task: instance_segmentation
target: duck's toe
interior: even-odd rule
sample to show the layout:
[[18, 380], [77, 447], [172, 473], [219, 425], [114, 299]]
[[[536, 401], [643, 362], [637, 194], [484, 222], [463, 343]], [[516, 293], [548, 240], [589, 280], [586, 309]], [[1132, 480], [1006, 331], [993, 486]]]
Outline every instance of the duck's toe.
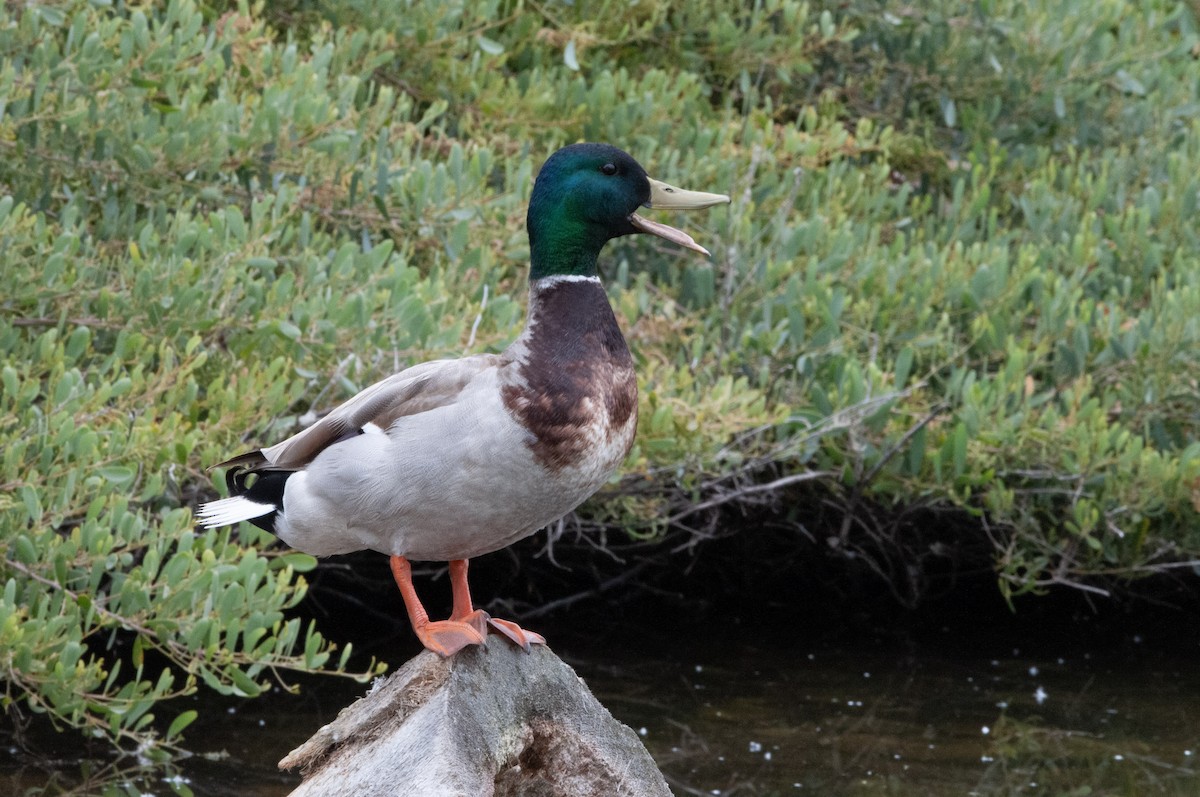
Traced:
[[489, 618], [487, 622], [491, 630], [504, 636], [527, 652], [531, 651], [531, 644], [546, 644], [545, 638], [537, 633], [523, 629], [514, 622], [496, 618]]
[[414, 630], [425, 648], [445, 658], [453, 655], [467, 646], [482, 644], [484, 640], [484, 634], [473, 623], [455, 620], [433, 621]]
[[488, 624], [491, 618], [489, 614], [479, 608], [463, 616], [452, 616], [450, 620], [465, 623], [475, 629], [482, 639], [486, 637], [488, 632]]

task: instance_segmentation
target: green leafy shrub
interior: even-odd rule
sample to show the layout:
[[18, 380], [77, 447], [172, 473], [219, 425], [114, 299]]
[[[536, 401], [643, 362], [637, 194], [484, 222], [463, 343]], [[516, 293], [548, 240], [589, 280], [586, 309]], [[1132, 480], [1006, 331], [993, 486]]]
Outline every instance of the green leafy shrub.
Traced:
[[[894, 11], [868, 0], [819, 6], [781, 0], [619, 4], [380, 2], [123, 6], [67, 0], [0, 10], [0, 240], [5, 278], [0, 314], [0, 673], [9, 710], [34, 710], [131, 746], [175, 739], [192, 714], [155, 724], [156, 703], [200, 687], [252, 695], [281, 670], [345, 669], [349, 659], [291, 616], [313, 559], [276, 548], [254, 529], [197, 533], [187, 509], [214, 490], [204, 467], [247, 444], [276, 439], [374, 379], [421, 359], [504, 347], [521, 324], [527, 254], [522, 214], [537, 165], [556, 145], [602, 138], [630, 149], [657, 177], [734, 196], [732, 205], [689, 220], [715, 257], [704, 262], [643, 240], [617, 242], [605, 253], [610, 294], [640, 363], [642, 428], [622, 480], [583, 510], [591, 521], [651, 537], [684, 514], [805, 482], [852, 509], [861, 497], [884, 506], [948, 505], [976, 515], [1005, 590], [1023, 591], [1182, 566], [1199, 555], [1200, 244], [1194, 222], [1200, 195], [1199, 50], [1194, 11], [1171, 2], [975, 3], [968, 13], [948, 1]], [[868, 549], [874, 533], [850, 522], [840, 543]]]

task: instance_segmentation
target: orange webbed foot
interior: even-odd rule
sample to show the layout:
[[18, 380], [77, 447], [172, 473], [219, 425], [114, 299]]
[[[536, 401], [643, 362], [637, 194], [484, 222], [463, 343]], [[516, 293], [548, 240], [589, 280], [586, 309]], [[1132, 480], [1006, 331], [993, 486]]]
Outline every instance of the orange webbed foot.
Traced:
[[495, 618], [488, 618], [488, 624], [491, 630], [504, 636], [528, 653], [531, 649], [531, 644], [546, 644], [545, 638], [536, 632], [528, 631], [511, 621]]
[[444, 658], [451, 656], [469, 645], [479, 645], [484, 643], [484, 633], [472, 622], [453, 620], [432, 621], [420, 627], [414, 627], [414, 631], [424, 647]]
[[481, 639], [486, 638], [488, 631], [488, 624], [491, 619], [489, 614], [480, 609], [476, 609], [462, 616], [452, 615], [450, 620], [465, 623], [475, 629], [478, 633]]

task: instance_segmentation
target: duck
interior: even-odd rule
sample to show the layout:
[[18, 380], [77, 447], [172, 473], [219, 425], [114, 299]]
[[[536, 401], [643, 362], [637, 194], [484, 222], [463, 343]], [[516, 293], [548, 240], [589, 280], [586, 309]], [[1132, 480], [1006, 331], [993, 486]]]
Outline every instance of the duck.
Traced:
[[[555, 151], [538, 171], [525, 218], [530, 251], [528, 306], [524, 328], [506, 350], [419, 363], [370, 385], [297, 434], [269, 446], [235, 456], [212, 467], [224, 469], [228, 496], [201, 504], [195, 516], [202, 527], [216, 528], [249, 521], [300, 551], [322, 558], [368, 549], [386, 555], [414, 633], [424, 648], [446, 658], [497, 633], [527, 652], [545, 637], [473, 607], [467, 575], [469, 560], [509, 546], [566, 515], [606, 484], [630, 452], [637, 427], [638, 395], [633, 358], [598, 274], [598, 255], [610, 239], [647, 233], [708, 257], [709, 252], [684, 231], [638, 214], [639, 209], [694, 210], [729, 202], [727, 195], [681, 189], [652, 178], [631, 155], [609, 144], [579, 143]], [[413, 585], [412, 561], [448, 563], [453, 603], [449, 619], [431, 620]]]

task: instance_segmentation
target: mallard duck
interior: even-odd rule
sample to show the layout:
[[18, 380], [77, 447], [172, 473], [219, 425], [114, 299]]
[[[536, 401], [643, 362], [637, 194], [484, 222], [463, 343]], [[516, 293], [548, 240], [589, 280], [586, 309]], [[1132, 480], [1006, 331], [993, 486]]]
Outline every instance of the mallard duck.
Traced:
[[[413, 628], [424, 647], [444, 657], [483, 641], [489, 627], [528, 651], [531, 643], [545, 643], [542, 636], [473, 608], [467, 578], [467, 560], [510, 545], [563, 516], [603, 486], [630, 451], [637, 422], [637, 388], [632, 357], [596, 272], [598, 254], [609, 239], [645, 232], [706, 255], [707, 251], [681, 230], [638, 216], [638, 208], [699, 209], [730, 201], [727, 196], [679, 189], [652, 179], [630, 155], [608, 144], [575, 144], [557, 151], [545, 162], [535, 182], [527, 214], [531, 261], [527, 323], [519, 336], [502, 354], [483, 354], [417, 364], [368, 387], [306, 429], [282, 442], [223, 461], [230, 497], [202, 504], [196, 516], [208, 529], [248, 521], [275, 534], [291, 547], [319, 557], [370, 549], [387, 555]], [[449, 561], [454, 611], [449, 619], [431, 622], [413, 587], [410, 561]]]

